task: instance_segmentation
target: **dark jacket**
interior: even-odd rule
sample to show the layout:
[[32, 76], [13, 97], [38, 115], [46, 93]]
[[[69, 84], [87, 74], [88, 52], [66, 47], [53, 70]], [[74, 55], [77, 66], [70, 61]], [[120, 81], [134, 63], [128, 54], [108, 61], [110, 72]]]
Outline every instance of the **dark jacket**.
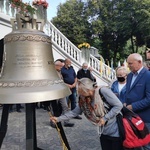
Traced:
[[82, 69], [80, 69], [77, 73], [77, 78], [79, 79], [84, 78], [88, 78], [93, 81], [96, 82], [96, 81], [95, 77], [91, 74], [90, 70], [86, 70], [86, 71]]

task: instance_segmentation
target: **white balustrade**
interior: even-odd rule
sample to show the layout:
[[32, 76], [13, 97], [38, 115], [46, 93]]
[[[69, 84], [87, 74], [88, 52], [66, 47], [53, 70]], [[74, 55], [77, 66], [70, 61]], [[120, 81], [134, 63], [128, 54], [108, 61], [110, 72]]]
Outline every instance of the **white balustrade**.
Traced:
[[12, 17], [14, 17], [17, 11], [15, 8], [11, 7], [9, 0], [0, 0], [0, 13], [3, 13]]
[[[52, 43], [56, 43], [66, 54], [67, 56], [68, 54], [71, 58], [77, 60], [81, 67], [82, 58], [81, 54], [81, 50], [80, 50], [64, 36], [50, 21], [49, 23], [50, 30], [50, 34], [52, 37]], [[92, 71], [94, 71], [98, 74], [103, 78], [104, 78], [109, 81], [111, 81], [111, 80], [116, 78], [115, 70], [106, 65], [104, 62], [102, 62], [92, 55], [90, 55], [90, 65], [94, 70]], [[62, 42], [57, 42], [57, 41], [61, 41]]]

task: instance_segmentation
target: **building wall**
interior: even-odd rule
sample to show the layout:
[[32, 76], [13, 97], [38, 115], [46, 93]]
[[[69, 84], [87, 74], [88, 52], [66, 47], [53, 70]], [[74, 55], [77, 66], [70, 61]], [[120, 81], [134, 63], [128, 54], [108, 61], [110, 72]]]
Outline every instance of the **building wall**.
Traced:
[[11, 17], [9, 17], [9, 16], [2, 13], [0, 13], [0, 39], [5, 38], [3, 37], [12, 31], [12, 27], [10, 23]]

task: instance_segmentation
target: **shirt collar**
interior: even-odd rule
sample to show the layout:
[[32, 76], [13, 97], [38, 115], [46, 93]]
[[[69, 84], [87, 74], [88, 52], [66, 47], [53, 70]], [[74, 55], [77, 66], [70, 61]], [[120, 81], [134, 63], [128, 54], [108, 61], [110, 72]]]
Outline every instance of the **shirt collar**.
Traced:
[[143, 69], [143, 65], [138, 71], [134, 73], [132, 72], [133, 75], [138, 75], [141, 71]]

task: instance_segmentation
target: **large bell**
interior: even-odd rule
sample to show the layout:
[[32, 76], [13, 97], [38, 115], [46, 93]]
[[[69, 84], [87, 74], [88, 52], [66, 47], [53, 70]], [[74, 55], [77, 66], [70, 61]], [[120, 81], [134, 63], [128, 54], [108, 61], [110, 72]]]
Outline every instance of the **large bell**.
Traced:
[[[70, 90], [68, 88], [64, 83], [59, 77], [54, 67], [53, 59], [52, 48], [51, 38], [45, 34], [42, 30], [42, 24], [35, 19], [28, 16], [22, 17], [18, 14], [16, 16], [16, 20], [12, 20], [13, 31], [9, 34], [4, 37], [4, 48], [3, 61], [1, 70], [0, 87], [0, 103], [6, 104], [21, 103], [28, 103], [46, 101], [53, 100], [65, 97], [70, 94]], [[40, 24], [40, 31], [39, 29]]]

